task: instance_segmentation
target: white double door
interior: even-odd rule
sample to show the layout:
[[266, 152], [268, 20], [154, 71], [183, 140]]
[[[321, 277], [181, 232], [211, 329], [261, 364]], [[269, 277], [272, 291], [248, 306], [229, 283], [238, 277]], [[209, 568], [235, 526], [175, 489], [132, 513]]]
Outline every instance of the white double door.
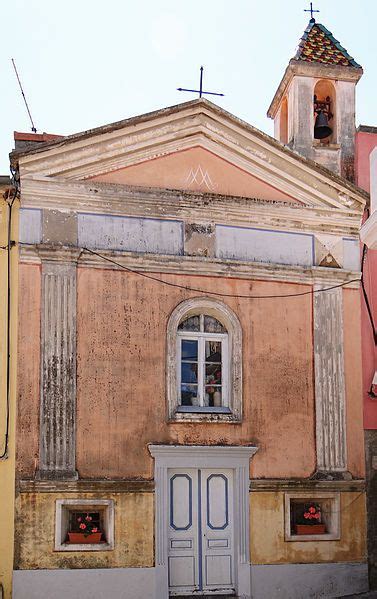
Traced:
[[226, 594], [235, 590], [234, 560], [233, 483], [233, 469], [170, 469], [168, 473], [169, 492], [168, 543], [169, 590], [171, 595], [189, 594], [193, 592], [197, 594]]

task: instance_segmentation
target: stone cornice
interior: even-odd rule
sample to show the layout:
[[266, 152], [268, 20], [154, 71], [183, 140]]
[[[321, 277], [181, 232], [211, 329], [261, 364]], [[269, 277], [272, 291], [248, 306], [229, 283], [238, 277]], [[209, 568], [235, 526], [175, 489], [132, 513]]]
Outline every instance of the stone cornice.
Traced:
[[139, 493], [143, 492], [154, 493], [154, 480], [148, 480], [133, 479], [129, 480], [106, 480], [102, 479], [96, 480], [87, 480], [81, 479], [74, 481], [55, 481], [30, 479], [28, 480], [19, 480], [17, 484], [17, 488], [20, 493], [79, 493], [119, 493], [123, 492], [132, 493]]
[[[312, 266], [312, 267], [289, 266], [263, 263], [254, 263], [243, 261], [219, 259], [203, 257], [162, 255], [115, 251], [99, 250], [98, 253], [114, 260], [125, 267], [137, 271], [144, 272], [210, 276], [273, 281], [281, 281], [306, 285], [323, 285], [327, 286], [336, 285], [348, 280], [360, 278], [360, 272], [347, 271], [340, 269]], [[20, 262], [25, 263], [41, 264], [41, 259], [49, 261], [66, 261], [72, 249], [58, 246], [34, 245], [21, 245], [20, 250]], [[78, 266], [106, 269], [117, 269], [117, 266], [85, 251], [81, 251], [78, 260]], [[360, 283], [351, 283], [346, 288], [358, 288]]]
[[307, 479], [252, 479], [250, 482], [250, 492], [283, 492], [328, 491], [361, 492], [365, 491], [366, 485], [365, 480], [360, 479], [356, 480], [334, 480], [322, 481]]
[[145, 216], [168, 219], [181, 219], [189, 222], [227, 224], [292, 230], [297, 231], [298, 225], [300, 230], [324, 232], [348, 236], [357, 236], [362, 216], [360, 211], [345, 206], [335, 209], [327, 205], [307, 206], [285, 202], [274, 202], [249, 198], [154, 188], [148, 188], [93, 182], [76, 182], [57, 179], [45, 178], [25, 178], [22, 189], [22, 208], [41, 208], [134, 216]]

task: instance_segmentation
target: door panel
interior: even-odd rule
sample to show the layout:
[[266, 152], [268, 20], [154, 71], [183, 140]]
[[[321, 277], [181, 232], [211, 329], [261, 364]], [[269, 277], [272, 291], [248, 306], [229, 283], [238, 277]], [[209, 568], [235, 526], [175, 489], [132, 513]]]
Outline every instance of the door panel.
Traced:
[[169, 585], [171, 594], [189, 594], [194, 591], [198, 595], [210, 592], [216, 594], [226, 593], [234, 590], [233, 521], [233, 470], [196, 469], [168, 470], [169, 486], [169, 528], [168, 549]]
[[201, 473], [202, 483], [202, 502], [201, 511], [202, 515], [203, 543], [203, 591], [220, 590], [228, 591], [234, 588], [233, 537], [233, 470], [211, 470], [203, 469]]
[[199, 587], [198, 559], [198, 500], [198, 471], [194, 468], [183, 470], [168, 470], [169, 484], [169, 527], [168, 550], [169, 584], [170, 589], [178, 594], [191, 592]]

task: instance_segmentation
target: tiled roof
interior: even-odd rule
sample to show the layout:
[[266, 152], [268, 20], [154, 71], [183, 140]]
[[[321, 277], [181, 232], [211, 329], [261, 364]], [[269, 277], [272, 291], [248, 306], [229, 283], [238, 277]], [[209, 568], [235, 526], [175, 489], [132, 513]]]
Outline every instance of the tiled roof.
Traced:
[[317, 62], [332, 65], [348, 66], [361, 68], [359, 64], [355, 61], [333, 36], [331, 32], [326, 29], [322, 24], [317, 23], [312, 18], [307, 28], [304, 33], [303, 37], [301, 38], [295, 58], [297, 60], [309, 62]]

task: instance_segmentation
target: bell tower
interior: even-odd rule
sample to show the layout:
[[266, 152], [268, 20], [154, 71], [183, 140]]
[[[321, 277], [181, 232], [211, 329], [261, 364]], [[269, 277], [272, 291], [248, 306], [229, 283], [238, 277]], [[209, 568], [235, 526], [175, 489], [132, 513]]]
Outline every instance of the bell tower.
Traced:
[[362, 67], [355, 61], [326, 28], [312, 17], [300, 41], [296, 55], [291, 59], [268, 110], [267, 116], [274, 119], [275, 138], [303, 156], [311, 159], [351, 181], [354, 180], [355, 109], [355, 87], [363, 73]]

